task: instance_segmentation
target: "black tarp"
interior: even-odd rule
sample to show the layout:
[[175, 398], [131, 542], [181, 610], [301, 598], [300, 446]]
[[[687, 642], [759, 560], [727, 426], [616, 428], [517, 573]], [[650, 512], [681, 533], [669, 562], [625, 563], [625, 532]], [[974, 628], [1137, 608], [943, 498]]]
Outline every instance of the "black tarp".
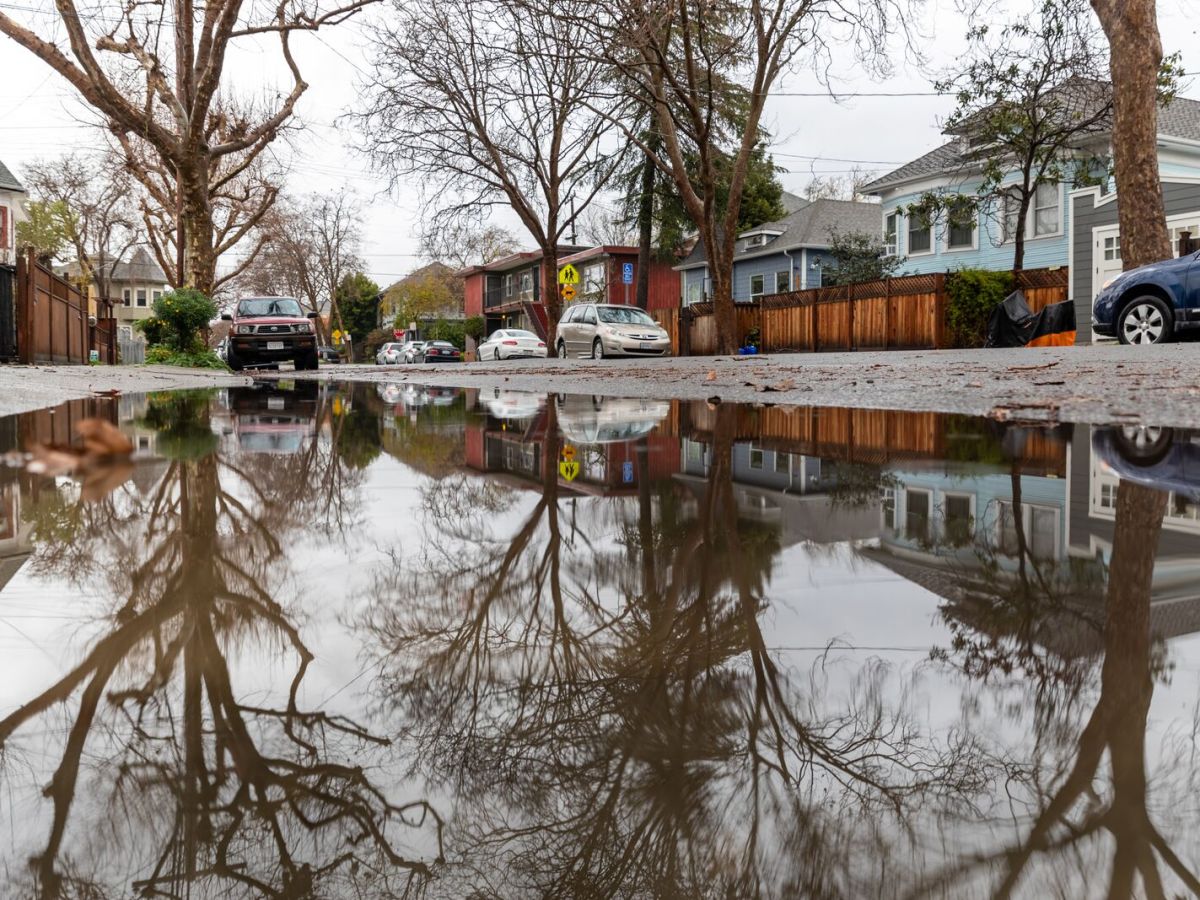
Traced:
[[989, 320], [985, 347], [1062, 346], [1074, 344], [1076, 334], [1075, 306], [1069, 301], [1050, 305], [1035, 314], [1028, 307], [1023, 291], [1017, 290], [1012, 293], [993, 310]]

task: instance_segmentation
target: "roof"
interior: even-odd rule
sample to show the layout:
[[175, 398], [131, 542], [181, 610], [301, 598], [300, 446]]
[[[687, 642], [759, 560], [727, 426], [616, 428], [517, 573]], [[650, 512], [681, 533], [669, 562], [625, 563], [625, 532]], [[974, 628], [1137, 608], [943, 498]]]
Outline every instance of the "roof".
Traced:
[[559, 259], [557, 263], [561, 266], [569, 263], [574, 264], [603, 256], [612, 256], [616, 255], [627, 256], [638, 256], [639, 248], [635, 246], [625, 245], [601, 245]]
[[[111, 264], [110, 282], [115, 283], [136, 283], [165, 284], [167, 280], [161, 268], [144, 248], [138, 247], [127, 262], [119, 260]], [[59, 274], [70, 277], [78, 277], [82, 271], [82, 267], [78, 259], [59, 267]]]
[[[541, 259], [544, 253], [539, 249], [528, 251], [521, 251], [481, 265], [477, 265], [458, 270], [453, 273], [456, 277], [462, 277], [481, 272], [505, 271], [519, 267], [523, 264]], [[559, 258], [578, 253], [586, 248], [575, 245], [559, 245], [556, 249]]]
[[[955, 138], [918, 158], [867, 184], [864, 189], [872, 193], [878, 193], [889, 187], [911, 181], [939, 175], [959, 169], [971, 161], [969, 156], [964, 154], [962, 140]], [[1182, 97], [1177, 97], [1158, 111], [1158, 132], [1160, 136], [1200, 142], [1200, 101]], [[1090, 137], [1096, 134], [1089, 132]]]
[[[781, 219], [759, 225], [742, 233], [779, 232], [779, 236], [764, 245], [750, 248], [739, 246], [735, 251], [734, 261], [778, 253], [782, 251], [803, 248], [827, 248], [830, 243], [829, 233], [833, 229], [849, 232], [856, 231], [877, 234], [881, 227], [881, 208], [878, 204], [855, 201], [821, 199], [810, 202]], [[676, 269], [694, 268], [706, 263], [704, 245], [698, 242], [686, 259]]]
[[9, 169], [0, 160], [0, 190], [14, 191], [24, 193], [25, 189]]

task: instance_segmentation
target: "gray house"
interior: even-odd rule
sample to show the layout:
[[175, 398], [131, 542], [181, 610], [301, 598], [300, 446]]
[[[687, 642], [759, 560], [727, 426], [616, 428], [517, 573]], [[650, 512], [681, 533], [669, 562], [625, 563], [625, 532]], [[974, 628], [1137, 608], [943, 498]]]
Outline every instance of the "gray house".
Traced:
[[[764, 224], [739, 234], [735, 250], [732, 294], [736, 302], [753, 301], [762, 296], [821, 286], [824, 272], [833, 264], [829, 252], [831, 231], [861, 232], [874, 236], [879, 234], [881, 216], [879, 204], [836, 200], [807, 201], [792, 195], [785, 195], [785, 206], [789, 211], [785, 218]], [[711, 288], [705, 251], [702, 243], [698, 243], [683, 263], [674, 268], [680, 272], [680, 286], [684, 305], [710, 300]]]

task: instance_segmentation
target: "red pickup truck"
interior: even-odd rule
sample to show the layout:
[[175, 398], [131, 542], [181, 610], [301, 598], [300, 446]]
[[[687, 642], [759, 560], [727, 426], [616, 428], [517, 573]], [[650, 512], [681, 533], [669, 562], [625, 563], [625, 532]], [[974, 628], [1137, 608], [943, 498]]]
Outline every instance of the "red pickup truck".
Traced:
[[235, 371], [250, 368], [277, 367], [279, 362], [292, 361], [297, 370], [318, 370], [319, 358], [315, 331], [312, 319], [317, 318], [315, 313], [304, 314], [297, 299], [285, 297], [252, 297], [239, 300], [232, 314], [226, 313], [220, 318], [231, 323], [225, 362]]

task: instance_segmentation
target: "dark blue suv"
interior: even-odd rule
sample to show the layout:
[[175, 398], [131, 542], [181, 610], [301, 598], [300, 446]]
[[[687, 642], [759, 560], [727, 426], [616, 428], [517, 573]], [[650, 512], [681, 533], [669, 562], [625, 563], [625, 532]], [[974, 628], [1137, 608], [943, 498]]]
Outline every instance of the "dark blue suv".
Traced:
[[1191, 253], [1179, 258], [1155, 263], [1125, 272], [1106, 283], [1093, 302], [1092, 330], [1098, 335], [1115, 336], [1124, 344], [1150, 344], [1167, 342], [1180, 330], [1200, 327], [1200, 253]]

